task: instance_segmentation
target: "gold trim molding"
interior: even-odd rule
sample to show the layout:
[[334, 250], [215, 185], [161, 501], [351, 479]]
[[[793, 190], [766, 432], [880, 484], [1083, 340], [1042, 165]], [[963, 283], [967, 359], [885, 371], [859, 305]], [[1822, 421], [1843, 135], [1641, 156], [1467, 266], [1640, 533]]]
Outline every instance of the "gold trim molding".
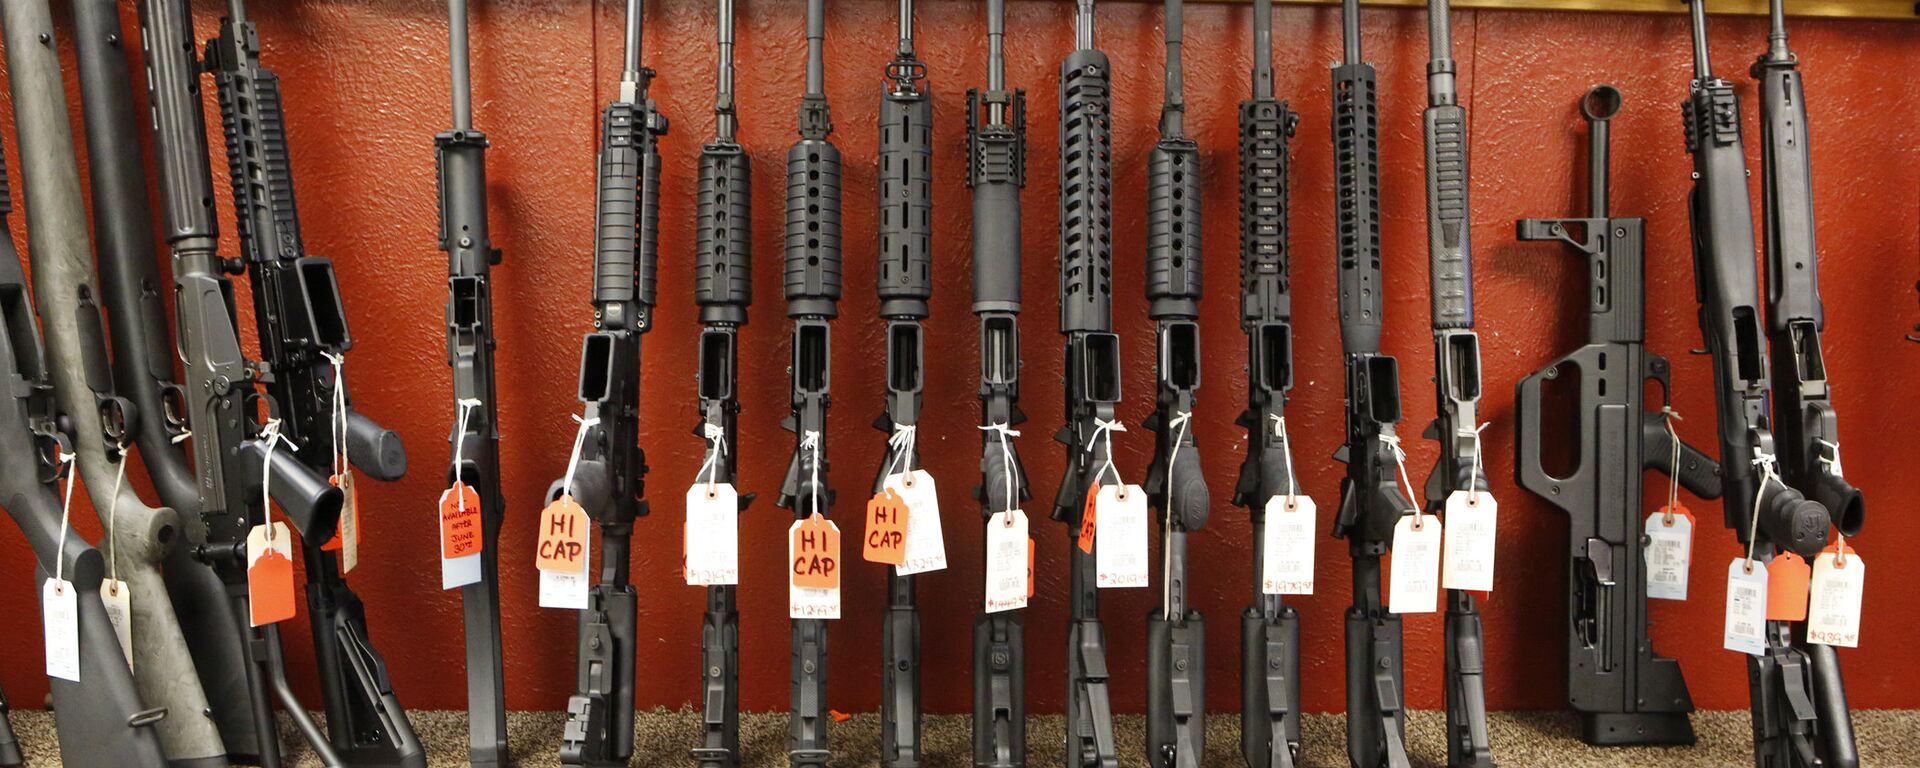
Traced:
[[[1610, 12], [1619, 13], [1686, 13], [1687, 5], [1679, 0], [1453, 0], [1452, 7], [1463, 9], [1476, 8], [1510, 10]], [[1915, 0], [1786, 0], [1786, 11], [1789, 16], [1869, 19], [1920, 20], [1920, 3]], [[1707, 11], [1714, 14], [1743, 15], [1768, 15], [1769, 0], [1707, 0]], [[1426, 0], [1363, 0], [1363, 6], [1426, 7]], [[1338, 5], [1340, 0], [1275, 0], [1279, 4]], [[1244, 2], [1248, 0], [1195, 0], [1199, 2]]]

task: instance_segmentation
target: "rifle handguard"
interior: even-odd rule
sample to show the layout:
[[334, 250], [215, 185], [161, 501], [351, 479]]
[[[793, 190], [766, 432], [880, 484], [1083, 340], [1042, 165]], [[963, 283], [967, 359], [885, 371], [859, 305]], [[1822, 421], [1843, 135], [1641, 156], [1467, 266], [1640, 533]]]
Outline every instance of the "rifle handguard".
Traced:
[[698, 221], [696, 241], [695, 299], [700, 308], [700, 322], [744, 324], [752, 296], [751, 251], [751, 162], [739, 144], [713, 143], [705, 146], [700, 157], [699, 176]]
[[1156, 318], [1170, 316], [1192, 317], [1198, 314], [1197, 302], [1202, 294], [1201, 201], [1201, 180], [1198, 148], [1192, 140], [1181, 138], [1162, 138], [1150, 153], [1148, 165], [1147, 238], [1147, 260], [1146, 291], [1151, 304], [1150, 315]]
[[1060, 80], [1060, 271], [1061, 331], [1067, 333], [1082, 331], [1105, 332], [1111, 328], [1111, 135], [1109, 67], [1105, 53], [1095, 50], [1076, 50], [1062, 63]]
[[1333, 69], [1334, 105], [1332, 127], [1335, 149], [1339, 308], [1342, 345], [1348, 354], [1378, 351], [1381, 328], [1383, 286], [1381, 282], [1379, 174], [1377, 140], [1377, 99], [1374, 68], [1369, 64], [1349, 64]]
[[841, 295], [841, 159], [838, 148], [824, 139], [802, 139], [788, 153], [785, 252], [785, 291], [789, 317], [812, 316], [833, 317], [837, 315], [836, 304]]
[[924, 89], [911, 94], [889, 93], [881, 103], [879, 125], [879, 257], [877, 278], [881, 317], [925, 317], [932, 290], [931, 269], [931, 178], [932, 136], [931, 103]]

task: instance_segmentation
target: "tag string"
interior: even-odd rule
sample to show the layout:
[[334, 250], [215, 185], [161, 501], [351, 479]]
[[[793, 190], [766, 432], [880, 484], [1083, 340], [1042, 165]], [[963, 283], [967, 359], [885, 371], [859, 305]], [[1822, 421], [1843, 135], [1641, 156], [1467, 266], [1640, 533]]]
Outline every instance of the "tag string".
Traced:
[[1683, 419], [1670, 405], [1662, 408], [1664, 426], [1670, 441], [1670, 464], [1668, 497], [1663, 524], [1670, 527], [1674, 524], [1675, 510], [1678, 505], [1679, 479], [1681, 471], [1681, 442], [1675, 427], [1675, 422]]
[[[453, 466], [455, 486], [461, 484], [461, 469], [463, 465], [463, 451], [470, 413], [483, 403], [478, 399], [469, 398], [457, 400], [457, 423], [454, 437]], [[466, 513], [465, 499], [467, 494], [455, 493], [458, 512]]]
[[1752, 573], [1753, 556], [1758, 537], [1757, 525], [1765, 490], [1770, 482], [1778, 482], [1776, 471], [1776, 459], [1772, 454], [1759, 453], [1751, 462], [1761, 469], [1762, 475], [1759, 487], [1756, 491], [1748, 531], [1745, 568], [1747, 573]]
[[64, 550], [69, 530], [71, 504], [75, 481], [78, 473], [74, 466], [75, 458], [73, 454], [59, 451], [58, 463], [65, 466], [68, 476], [66, 486], [64, 490], [59, 542], [56, 549], [56, 565], [55, 578], [57, 594], [63, 589], [64, 563]]
[[[1010, 438], [1020, 436], [1020, 432], [1012, 429], [1009, 423], [1001, 422], [979, 427], [979, 429], [998, 434], [1000, 450], [1005, 477], [1006, 501], [1004, 508], [999, 512], [1012, 512], [1018, 505], [1015, 475], [1016, 463]], [[1010, 515], [1007, 515], [1004, 525], [1011, 527], [1013, 521]]]
[[1469, 478], [1468, 501], [1468, 506], [1477, 506], [1479, 496], [1482, 492], [1479, 488], [1479, 478], [1483, 476], [1484, 471], [1481, 434], [1492, 422], [1485, 422], [1476, 428], [1459, 430], [1459, 436], [1471, 436], [1473, 441], [1473, 454], [1472, 471]]
[[[1112, 433], [1126, 431], [1125, 424], [1117, 420], [1106, 420], [1095, 418], [1096, 440], [1103, 440], [1105, 449], [1104, 464], [1096, 470], [1094, 481], [1096, 485], [1110, 470], [1117, 485], [1124, 485], [1113, 460]], [[1085, 451], [1091, 452], [1094, 444], [1090, 441]], [[1121, 492], [1124, 496], [1124, 487]]]
[[[110, 500], [108, 501], [109, 513], [106, 525], [110, 579], [117, 581], [117, 544], [114, 532], [116, 527], [117, 511], [121, 491], [126, 473], [126, 443], [123, 437], [118, 446], [122, 460], [118, 462]], [[117, 584], [112, 587], [117, 590]]]
[[[912, 470], [912, 460], [915, 450], [917, 427], [912, 424], [896, 424], [892, 433], [887, 442], [894, 455], [894, 459], [889, 463], [887, 474], [899, 474], [906, 475], [903, 481], [909, 488], [913, 485], [913, 479], [910, 474]], [[895, 472], [896, 467], [899, 471]]]
[[1820, 456], [1819, 460], [1826, 465], [1831, 474], [1838, 479], [1844, 477], [1840, 456], [1840, 447], [1838, 442], [1819, 438], [1818, 443], [1829, 449], [1831, 456]]
[[714, 497], [720, 463], [726, 453], [727, 447], [724, 428], [720, 425], [712, 423], [703, 423], [703, 438], [710, 443], [706, 459], [704, 460], [697, 477], [704, 475], [709, 498]]
[[280, 432], [281, 419], [269, 418], [263, 428], [260, 439], [267, 443], [262, 463], [262, 524], [265, 528], [265, 539], [270, 545], [274, 540], [274, 528], [272, 520], [272, 507], [271, 494], [272, 460], [275, 450], [286, 439]]
[[333, 437], [333, 467], [335, 477], [343, 477], [350, 469], [347, 454], [347, 401], [344, 374], [344, 355], [322, 352], [323, 356], [332, 364], [334, 378], [331, 425]]
[[1270, 418], [1274, 423], [1274, 431], [1281, 443], [1288, 482], [1285, 492], [1287, 509], [1291, 511], [1295, 508], [1298, 491], [1297, 477], [1295, 476], [1290, 446], [1290, 442], [1286, 428], [1285, 417], [1278, 414], [1269, 414]]
[[812, 490], [809, 494], [812, 509], [810, 514], [823, 515], [821, 508], [821, 496], [824, 495], [819, 483], [819, 459], [820, 431], [808, 430], [803, 434], [800, 446], [802, 450], [809, 451], [810, 475], [810, 485]]
[[1396, 461], [1399, 477], [1405, 488], [1410, 507], [1408, 511], [1414, 515], [1413, 531], [1423, 530], [1424, 520], [1417, 507], [1413, 507], [1413, 488], [1405, 464], [1405, 454], [1401, 446], [1400, 438], [1393, 434], [1383, 433], [1378, 437], [1381, 441], [1389, 446]]
[[[1188, 411], [1179, 411], [1167, 425], [1176, 431], [1169, 453], [1167, 467], [1167, 507], [1163, 512], [1163, 574], [1172, 574], [1173, 547], [1168, 544], [1172, 534], [1177, 506], [1175, 500], [1178, 483], [1174, 482], [1175, 469], [1181, 446], [1187, 436], [1192, 414]], [[1163, 616], [1172, 616], [1173, 579], [1165, 578], [1163, 588]]]
[[577, 415], [571, 416], [579, 425], [569, 458], [567, 470], [564, 477], [562, 487], [562, 496], [572, 498], [572, 484], [581, 456], [588, 430], [600, 423], [597, 417], [587, 418]]
[[1847, 549], [1844, 533], [1836, 532], [1836, 548], [1834, 561], [1835, 567], [1845, 567], [1847, 556]]

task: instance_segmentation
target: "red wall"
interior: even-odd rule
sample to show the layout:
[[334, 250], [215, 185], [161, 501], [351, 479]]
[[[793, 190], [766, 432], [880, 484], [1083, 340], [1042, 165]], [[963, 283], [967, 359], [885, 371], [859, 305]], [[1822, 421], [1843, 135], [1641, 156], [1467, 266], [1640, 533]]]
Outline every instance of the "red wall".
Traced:
[[[1512, 220], [1583, 210], [1584, 132], [1573, 103], [1593, 82], [1614, 82], [1628, 98], [1615, 129], [1615, 213], [1648, 217], [1649, 345], [1673, 359], [1684, 435], [1701, 445], [1712, 441], [1709, 361], [1698, 356], [1684, 202], [1688, 181], [1677, 110], [1691, 69], [1682, 17], [1459, 11], [1455, 19], [1462, 92], [1473, 114], [1474, 204], [1489, 466], [1504, 508], [1498, 588], [1486, 607], [1489, 702], [1500, 709], [1561, 706], [1565, 521], [1558, 512], [1512, 485], [1512, 383], [1583, 340], [1582, 264], [1554, 245], [1513, 243]], [[448, 127], [444, 6], [422, 0], [315, 0], [254, 4], [268, 63], [283, 76], [309, 248], [335, 258], [358, 336], [351, 367], [357, 405], [406, 437], [415, 470], [402, 483], [366, 486], [364, 564], [352, 575], [404, 703], [424, 709], [462, 706], [460, 599], [438, 589], [434, 513], [453, 410], [443, 352], [444, 257], [436, 249], [432, 134]], [[506, 262], [495, 270], [505, 485], [511, 508], [502, 547], [509, 706], [556, 710], [573, 687], [573, 615], [536, 607], [532, 548], [537, 504], [570, 449], [578, 334], [587, 330], [593, 167], [599, 109], [618, 75], [620, 2], [518, 0], [480, 3], [474, 28], [477, 123], [491, 135], [492, 227]], [[1920, 529], [1897, 518], [1895, 504], [1920, 492], [1900, 430], [1920, 418], [1908, 384], [1920, 376], [1920, 351], [1900, 339], [1916, 314], [1911, 286], [1920, 242], [1920, 103], [1911, 24], [1794, 20], [1794, 46], [1807, 63], [1828, 317], [1827, 356], [1845, 429], [1848, 470], [1876, 510], [1858, 546], [1874, 567], [1862, 650], [1843, 651], [1857, 707], [1920, 706], [1916, 661], [1898, 645], [1918, 602], [1900, 587], [1919, 578]], [[642, 443], [649, 450], [655, 515], [638, 526], [634, 572], [641, 584], [640, 704], [679, 706], [693, 699], [702, 590], [678, 582], [679, 492], [697, 472], [691, 256], [695, 157], [711, 130], [712, 4], [660, 1], [648, 4], [645, 62], [662, 70], [652, 94], [675, 123], [666, 141], [658, 328], [647, 341]], [[786, 326], [780, 293], [778, 168], [793, 134], [804, 53], [800, 0], [742, 3], [739, 30], [741, 139], [756, 157], [757, 303], [743, 341], [742, 486], [763, 496], [743, 518], [743, 707], [769, 711], [787, 706], [787, 650], [782, 558], [788, 515], [771, 504], [793, 440], [777, 426], [786, 409]], [[969, 490], [977, 475], [974, 320], [968, 312], [968, 194], [963, 182], [964, 89], [984, 82], [984, 8], [976, 3], [924, 2], [918, 19], [936, 98], [937, 286], [927, 348], [937, 355], [920, 439], [945, 496], [951, 570], [922, 579], [929, 711], [967, 711], [970, 623], [978, 610], [981, 536]], [[1236, 616], [1251, 594], [1247, 515], [1225, 504], [1245, 443], [1232, 421], [1244, 404], [1243, 341], [1237, 325], [1235, 117], [1250, 68], [1250, 9], [1209, 3], [1187, 12], [1189, 126], [1205, 151], [1210, 284], [1203, 311], [1209, 354], [1196, 429], [1218, 504], [1211, 526], [1194, 537], [1193, 603], [1210, 618], [1214, 709], [1237, 707]], [[1043, 513], [1061, 472], [1058, 338], [1055, 329], [1055, 71], [1072, 44], [1072, 4], [1018, 1], [1009, 7], [1008, 81], [1031, 91], [1032, 166], [1025, 221], [1027, 468], [1034, 481], [1040, 591], [1028, 616], [1032, 706], [1059, 708], [1068, 539]], [[1331, 516], [1342, 469], [1328, 458], [1341, 439], [1341, 371], [1334, 301], [1327, 63], [1339, 57], [1338, 11], [1286, 5], [1276, 11], [1277, 88], [1302, 113], [1293, 180], [1298, 389], [1289, 414], [1304, 486]], [[894, 38], [894, 2], [837, 0], [829, 14], [829, 89], [847, 167], [847, 266], [830, 440], [843, 525], [857, 527], [858, 501], [882, 454], [884, 436], [868, 427], [884, 392], [872, 262], [876, 104]], [[1389, 350], [1405, 366], [1405, 434], [1417, 434], [1432, 411], [1420, 125], [1427, 55], [1424, 13], [1368, 9], [1365, 47], [1380, 70]], [[1151, 331], [1142, 294], [1142, 188], [1160, 95], [1159, 7], [1111, 1], [1100, 8], [1101, 42], [1116, 63], [1116, 327], [1124, 333], [1128, 423], [1146, 417], [1152, 393]], [[1693, 602], [1654, 605], [1656, 648], [1681, 660], [1699, 706], [1744, 707], [1744, 663], [1718, 646], [1722, 591], [1714, 574], [1737, 550], [1713, 503], [1693, 503], [1701, 519]], [[849, 569], [845, 619], [833, 626], [831, 706], [850, 711], [877, 707], [884, 570], [861, 562]], [[13, 527], [0, 528], [0, 644], [0, 680], [21, 704], [45, 692], [27, 549]], [[1341, 707], [1342, 613], [1350, 599], [1344, 546], [1322, 541], [1318, 594], [1302, 600], [1306, 705], [1317, 711]], [[1119, 710], [1143, 707], [1143, 621], [1154, 590], [1108, 592], [1104, 606]], [[1425, 615], [1408, 620], [1409, 699], [1422, 708], [1440, 704], [1440, 618]], [[1714, 19], [1717, 68], [1753, 93], [1743, 68], [1765, 43], [1761, 19]], [[1142, 477], [1151, 437], [1138, 428], [1117, 438], [1121, 470]], [[289, 664], [302, 681], [312, 665], [304, 628], [288, 628]], [[1431, 441], [1409, 440], [1409, 464], [1421, 478], [1435, 455]], [[201, 34], [212, 31], [218, 3], [199, 2]]]

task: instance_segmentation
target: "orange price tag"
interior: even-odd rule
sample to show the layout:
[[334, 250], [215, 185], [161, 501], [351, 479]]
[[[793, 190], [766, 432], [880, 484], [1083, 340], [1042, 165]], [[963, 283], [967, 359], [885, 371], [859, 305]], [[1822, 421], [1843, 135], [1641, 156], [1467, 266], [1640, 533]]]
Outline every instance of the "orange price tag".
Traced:
[[1100, 485], [1097, 483], [1090, 485], [1086, 497], [1077, 543], [1078, 548], [1085, 553], [1092, 555], [1097, 528], [1096, 499]]
[[1767, 617], [1768, 621], [1800, 621], [1806, 619], [1809, 600], [1811, 569], [1804, 559], [1791, 552], [1782, 552], [1768, 564]]
[[543, 509], [536, 555], [536, 568], [543, 571], [570, 574], [584, 573], [587, 565], [585, 557], [588, 524], [583, 508], [569, 495], [562, 495]]
[[790, 547], [793, 557], [791, 566], [792, 586], [825, 589], [837, 589], [840, 585], [840, 535], [837, 529], [816, 511], [792, 529]]
[[480, 511], [480, 501], [476, 491], [462, 483], [458, 482], [442, 494], [439, 501], [441, 525], [442, 558], [454, 558], [478, 554], [482, 551]]
[[897, 566], [905, 564], [905, 542], [909, 510], [905, 501], [893, 488], [885, 488], [871, 499], [866, 506], [867, 524], [862, 557], [867, 561]]
[[272, 539], [268, 534], [268, 527], [264, 525], [252, 527], [248, 537], [248, 565], [247, 569], [249, 620], [250, 626], [257, 627], [290, 619], [295, 616], [294, 582], [293, 565], [291, 558], [291, 537], [285, 523], [272, 523]]
[[1029, 538], [1027, 541], [1027, 568], [1026, 595], [1029, 600], [1035, 595], [1035, 545], [1033, 539]]

